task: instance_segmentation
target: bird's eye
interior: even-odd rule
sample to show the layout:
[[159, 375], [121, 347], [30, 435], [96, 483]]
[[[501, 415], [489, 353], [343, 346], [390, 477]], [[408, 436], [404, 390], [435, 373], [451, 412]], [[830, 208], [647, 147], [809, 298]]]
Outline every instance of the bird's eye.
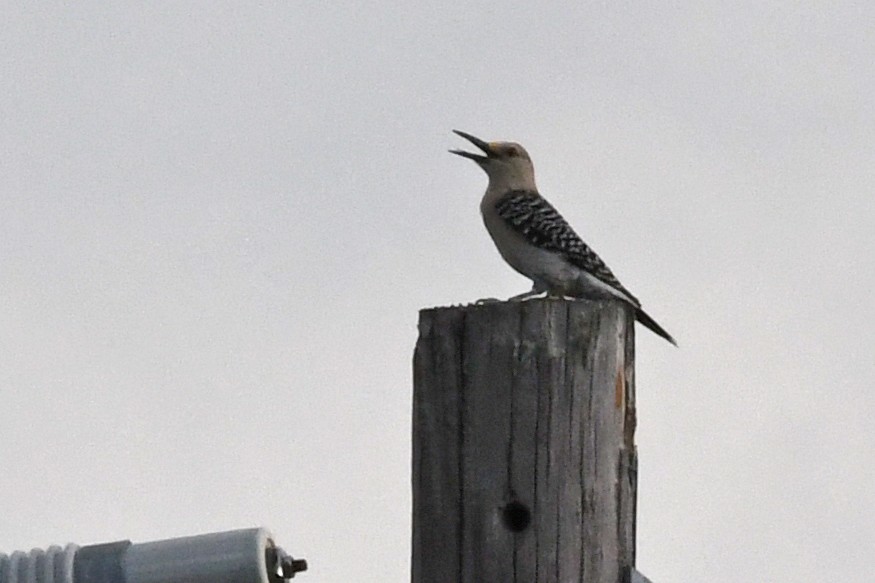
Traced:
[[519, 151], [517, 148], [513, 147], [509, 147], [506, 151], [507, 156], [510, 157], [518, 157], [519, 155]]

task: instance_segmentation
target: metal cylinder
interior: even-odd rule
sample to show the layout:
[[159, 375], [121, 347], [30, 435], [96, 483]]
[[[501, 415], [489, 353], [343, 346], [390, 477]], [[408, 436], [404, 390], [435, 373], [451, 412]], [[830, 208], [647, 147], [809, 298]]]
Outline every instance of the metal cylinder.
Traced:
[[35, 549], [30, 552], [15, 552], [8, 556], [0, 553], [0, 583], [281, 583], [307, 568], [306, 561], [293, 559], [274, 543], [269, 532], [261, 528], [247, 529], [133, 544], [127, 541], [81, 547], [72, 544], [63, 549], [55, 545], [46, 550]]
[[134, 545], [125, 553], [124, 568], [127, 583], [270, 583], [265, 559], [267, 549], [275, 545], [265, 529], [248, 529], [166, 540]]

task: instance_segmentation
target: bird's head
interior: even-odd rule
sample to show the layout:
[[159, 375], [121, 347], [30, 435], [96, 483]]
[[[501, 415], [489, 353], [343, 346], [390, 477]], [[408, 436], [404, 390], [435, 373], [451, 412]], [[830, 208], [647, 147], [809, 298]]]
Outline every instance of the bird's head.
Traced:
[[472, 160], [486, 172], [489, 178], [491, 186], [509, 190], [524, 189], [535, 190], [534, 173], [533, 165], [527, 152], [521, 145], [511, 142], [487, 142], [461, 131], [453, 130], [453, 132], [469, 141], [482, 151], [483, 155], [460, 150], [450, 150], [450, 152]]

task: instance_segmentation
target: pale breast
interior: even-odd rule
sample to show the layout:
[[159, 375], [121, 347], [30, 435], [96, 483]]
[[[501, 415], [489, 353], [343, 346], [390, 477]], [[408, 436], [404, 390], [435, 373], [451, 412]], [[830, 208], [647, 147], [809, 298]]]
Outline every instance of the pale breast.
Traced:
[[538, 283], [546, 285], [550, 290], [563, 293], [569, 291], [573, 286], [578, 277], [579, 269], [566, 261], [558, 254], [540, 249], [527, 242], [522, 236], [509, 227], [503, 219], [493, 212], [483, 212], [484, 223], [491, 237], [503, 259], [518, 272]]

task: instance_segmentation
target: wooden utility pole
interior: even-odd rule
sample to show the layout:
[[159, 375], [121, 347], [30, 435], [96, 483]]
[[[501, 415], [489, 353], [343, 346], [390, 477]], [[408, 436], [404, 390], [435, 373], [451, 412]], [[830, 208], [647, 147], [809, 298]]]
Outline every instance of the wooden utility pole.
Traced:
[[635, 559], [636, 478], [633, 315], [621, 303], [543, 299], [422, 310], [414, 362], [412, 583], [623, 583], [630, 579]]

